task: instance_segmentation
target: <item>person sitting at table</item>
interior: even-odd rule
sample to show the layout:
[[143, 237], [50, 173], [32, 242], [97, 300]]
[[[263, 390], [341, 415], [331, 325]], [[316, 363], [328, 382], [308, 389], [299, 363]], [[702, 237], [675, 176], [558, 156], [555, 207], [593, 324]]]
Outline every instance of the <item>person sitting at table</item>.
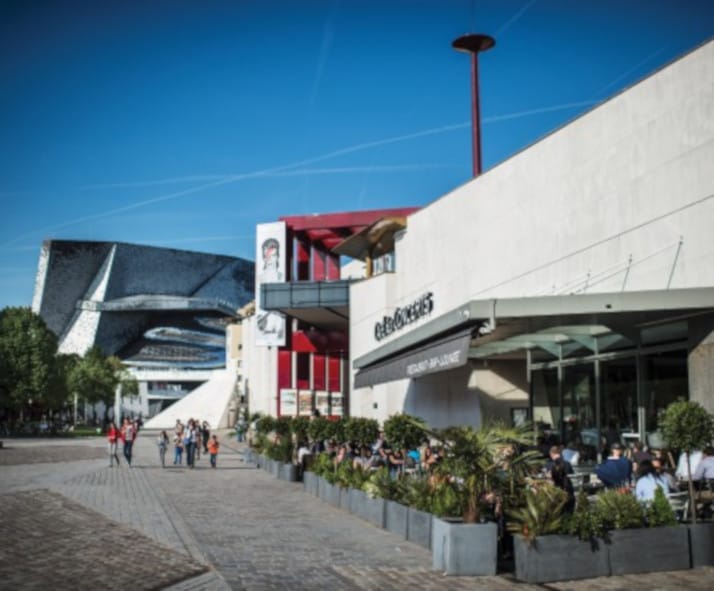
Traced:
[[571, 439], [561, 453], [563, 459], [567, 462], [572, 466], [576, 466], [579, 464], [580, 456], [577, 440]]
[[651, 460], [645, 459], [640, 463], [635, 491], [636, 498], [641, 502], [650, 502], [654, 500], [655, 492], [656, 488], [661, 488], [666, 495], [670, 493], [669, 487], [665, 479], [661, 478], [657, 473]]
[[647, 460], [652, 460], [653, 458], [652, 454], [644, 450], [644, 446], [641, 440], [636, 440], [632, 445], [631, 455], [631, 459], [633, 463], [633, 471], [637, 472], [640, 465], [642, 461]]
[[611, 453], [602, 463], [597, 466], [595, 472], [597, 476], [606, 488], [615, 488], [629, 484], [632, 473], [632, 467], [631, 463], [628, 459], [623, 457], [623, 446], [616, 442], [611, 445]]
[[667, 483], [670, 493], [678, 491], [678, 485], [676, 480], [672, 474], [666, 470], [662, 457], [655, 455], [651, 461], [658, 477]]
[[703, 483], [707, 481], [714, 482], [714, 448], [710, 446], [703, 450], [703, 456], [692, 476], [692, 480], [698, 483], [698, 488], [705, 488]]
[[[688, 480], [690, 476], [687, 467], [687, 459], [688, 455], [686, 452], [682, 452], [679, 456], [675, 473], [675, 475], [678, 480]], [[703, 456], [702, 452], [698, 450], [694, 450], [691, 454], [690, 463], [690, 467], [693, 475], [696, 471], [698, 465], [701, 461]]]
[[567, 474], [573, 474], [573, 469], [572, 465], [563, 458], [561, 453], [561, 449], [559, 445], [555, 445], [550, 447], [549, 454], [549, 459], [546, 461], [545, 468], [547, 472], [551, 472], [555, 464], [562, 461], [563, 468]]
[[564, 511], [570, 515], [574, 510], [576, 502], [574, 488], [568, 474], [566, 465], [568, 464], [562, 458], [555, 461], [552, 465], [550, 472], [551, 479], [554, 485], [564, 491], [567, 496], [567, 501], [564, 507]]

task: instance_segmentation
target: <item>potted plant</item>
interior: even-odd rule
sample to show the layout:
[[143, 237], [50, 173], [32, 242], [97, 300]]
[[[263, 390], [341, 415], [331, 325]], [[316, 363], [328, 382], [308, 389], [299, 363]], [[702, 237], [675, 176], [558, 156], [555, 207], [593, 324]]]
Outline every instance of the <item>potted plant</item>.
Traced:
[[697, 522], [696, 505], [692, 476], [690, 459], [693, 451], [702, 449], [710, 444], [714, 438], [714, 416], [707, 412], [701, 405], [694, 401], [679, 400], [670, 404], [660, 416], [659, 423], [663, 435], [669, 446], [687, 454], [686, 459], [691, 512], [693, 524]]
[[543, 583], [606, 576], [610, 574], [608, 549], [596, 538], [604, 533], [597, 514], [593, 510], [584, 491], [579, 495], [573, 515], [569, 517], [563, 513], [567, 497], [563, 491], [546, 482], [542, 482], [531, 488], [526, 489], [523, 499], [523, 505], [510, 513], [509, 530], [514, 533], [515, 577], [529, 583]]
[[436, 476], [440, 478], [443, 485], [453, 496], [459, 515], [455, 517], [434, 518], [432, 525], [432, 552], [434, 569], [443, 570], [448, 575], [495, 575], [497, 566], [497, 548], [498, 528], [496, 522], [503, 498], [514, 493], [535, 462], [541, 462], [538, 452], [519, 451], [533, 443], [532, 429], [526, 426], [508, 427], [499, 423], [489, 423], [477, 429], [470, 427], [452, 427], [438, 431], [426, 431], [432, 436], [442, 441], [444, 448], [443, 460], [435, 469]]
[[669, 446], [687, 454], [688, 487], [692, 520], [689, 526], [692, 567], [714, 565], [714, 522], [697, 522], [696, 500], [692, 479], [690, 459], [693, 451], [702, 449], [711, 444], [714, 439], [714, 416], [695, 401], [677, 401], [669, 405], [660, 417], [659, 424], [665, 439]]
[[[661, 490], [656, 494], [652, 507], [643, 507], [628, 489], [607, 491], [597, 496], [596, 507], [607, 530], [606, 539], [608, 543], [610, 569], [611, 575], [618, 575], [669, 570], [686, 569], [690, 566], [688, 532], [686, 527], [672, 525], [676, 523], [673, 512]], [[648, 517], [653, 521], [646, 527]], [[669, 518], [664, 516], [669, 510]]]

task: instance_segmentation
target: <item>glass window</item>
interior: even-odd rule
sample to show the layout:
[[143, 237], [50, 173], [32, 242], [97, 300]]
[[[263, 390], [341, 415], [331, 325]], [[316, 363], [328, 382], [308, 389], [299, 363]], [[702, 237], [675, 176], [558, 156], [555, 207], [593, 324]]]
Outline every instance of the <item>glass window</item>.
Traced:
[[637, 412], [638, 407], [637, 398], [637, 364], [636, 357], [601, 362], [601, 375], [602, 379], [600, 416], [602, 425], [602, 436], [606, 445], [616, 442], [627, 444], [639, 438]]
[[645, 425], [648, 434], [656, 430], [658, 414], [670, 403], [680, 398], [688, 399], [688, 383], [687, 350], [680, 350], [651, 355], [645, 357], [646, 379], [644, 391]]

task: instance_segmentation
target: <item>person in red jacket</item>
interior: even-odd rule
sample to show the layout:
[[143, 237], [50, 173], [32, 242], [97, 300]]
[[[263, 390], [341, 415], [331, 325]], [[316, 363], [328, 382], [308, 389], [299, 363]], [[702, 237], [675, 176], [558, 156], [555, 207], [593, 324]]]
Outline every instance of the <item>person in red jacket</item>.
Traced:
[[120, 463], [119, 458], [117, 454], [118, 442], [120, 435], [120, 431], [116, 427], [115, 423], [111, 421], [109, 427], [107, 434], [108, 440], [108, 445], [110, 462], [109, 467], [113, 467], [114, 459], [118, 467]]
[[123, 453], [128, 464], [131, 468], [132, 454], [132, 448], [136, 435], [136, 426], [127, 418], [125, 418], [121, 431], [121, 436], [123, 443]]

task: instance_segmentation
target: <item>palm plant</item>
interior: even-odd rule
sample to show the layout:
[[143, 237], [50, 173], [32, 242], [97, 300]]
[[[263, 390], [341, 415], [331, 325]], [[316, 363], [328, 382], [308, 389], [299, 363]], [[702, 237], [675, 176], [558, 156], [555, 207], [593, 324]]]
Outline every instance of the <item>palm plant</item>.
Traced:
[[538, 536], [560, 533], [564, 527], [564, 508], [567, 502], [567, 493], [544, 480], [525, 489], [525, 503], [519, 508], [512, 510], [509, 515], [510, 519], [508, 525], [509, 531], [522, 535], [527, 541], [531, 542]]
[[483, 510], [497, 498], [515, 497], [525, 478], [541, 460], [537, 451], [519, 451], [533, 444], [532, 427], [509, 427], [495, 421], [477, 429], [470, 427], [452, 427], [442, 430], [423, 429], [426, 433], [442, 442], [444, 447], [444, 460], [436, 467], [436, 471], [454, 491], [464, 523], [479, 523]]

